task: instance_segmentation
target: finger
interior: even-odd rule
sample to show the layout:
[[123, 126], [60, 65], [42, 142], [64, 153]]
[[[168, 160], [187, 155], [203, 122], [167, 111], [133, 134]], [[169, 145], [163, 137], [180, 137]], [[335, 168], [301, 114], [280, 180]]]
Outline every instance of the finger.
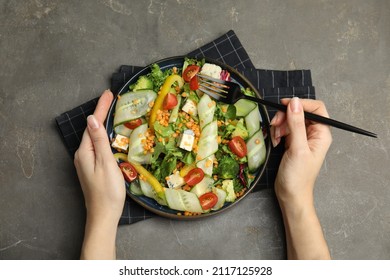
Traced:
[[[109, 108], [113, 98], [113, 93], [109, 90], [105, 90], [107, 91], [104, 91], [97, 104], [94, 114], [98, 121], [99, 122], [103, 123], [106, 117]], [[88, 128], [86, 128], [83, 134], [82, 139], [80, 145], [78, 149], [78, 153], [82, 153], [84, 158], [86, 152], [90, 152], [89, 151], [93, 152], [94, 151], [94, 147], [90, 136], [88, 130]]]
[[275, 135], [275, 128], [276, 128], [275, 126], [271, 126], [270, 129], [270, 131], [271, 141], [274, 148], [278, 146], [280, 142], [280, 138], [276, 138]]
[[282, 124], [286, 119], [286, 113], [281, 111], [277, 111], [272, 119], [270, 123], [271, 126], [278, 126]]
[[104, 123], [104, 122], [106, 118], [113, 99], [113, 95], [111, 91], [109, 90], [105, 90], [99, 99], [97, 105], [93, 114], [99, 122]]
[[79, 148], [77, 150], [74, 155], [74, 164], [76, 168], [77, 172], [82, 172], [82, 171], [88, 173], [92, 171], [93, 171], [94, 165], [86, 164], [82, 164], [84, 163], [95, 162], [95, 154], [94, 149], [89, 133], [87, 129], [85, 129]]
[[[323, 102], [319, 100], [307, 99], [300, 99], [301, 105], [302, 103], [303, 109], [304, 111], [317, 114], [325, 117], [329, 117], [329, 115]], [[280, 100], [282, 104], [287, 105], [288, 105], [291, 100], [291, 98], [284, 98]]]
[[[326, 151], [325, 147], [329, 147], [332, 141], [332, 137], [331, 135], [329, 126], [319, 123], [314, 122], [312, 121], [306, 120], [307, 124], [307, 136], [310, 146], [313, 151], [314, 146], [318, 148], [315, 150], [321, 150], [321, 147], [324, 147], [325, 152]], [[305, 111], [317, 114], [325, 117], [329, 117], [325, 104], [321, 100], [304, 99], [300, 99], [304, 110]], [[291, 99], [285, 98], [286, 99], [281, 99], [281, 103], [287, 105]]]
[[87, 119], [87, 124], [88, 130], [95, 153], [96, 161], [101, 163], [106, 159], [114, 158], [112, 156], [112, 150], [111, 152], [108, 136], [102, 122], [99, 121], [95, 116], [96, 115], [90, 115]]
[[289, 137], [288, 141], [289, 143], [289, 148], [294, 151], [298, 151], [303, 148], [308, 148], [306, 129], [303, 107], [300, 98], [295, 97], [290, 100], [287, 106], [287, 123], [289, 130]]
[[93, 147], [90, 136], [88, 132], [88, 131], [87, 127], [84, 131], [80, 144], [78, 150], [86, 151], [93, 150]]
[[289, 135], [290, 131], [286, 120], [285, 120], [277, 126], [275, 125], [271, 126], [270, 130], [271, 134], [271, 140], [274, 147], [275, 147], [279, 144], [282, 137], [287, 136]]

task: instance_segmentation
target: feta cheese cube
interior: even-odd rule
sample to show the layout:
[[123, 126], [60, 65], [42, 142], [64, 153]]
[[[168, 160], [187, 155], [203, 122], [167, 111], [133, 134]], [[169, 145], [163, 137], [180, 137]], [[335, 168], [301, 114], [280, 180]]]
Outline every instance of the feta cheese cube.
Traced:
[[117, 134], [113, 142], [112, 143], [111, 147], [120, 151], [127, 152], [127, 151], [129, 144], [129, 138], [125, 136], [118, 134]]
[[206, 63], [205, 63], [202, 68], [200, 72], [202, 74], [212, 77], [216, 79], [220, 79], [221, 77], [222, 68], [219, 66], [214, 64]]
[[175, 173], [167, 177], [166, 180], [169, 188], [179, 188], [185, 184], [184, 178], [179, 175], [179, 171], [176, 171]]
[[183, 149], [188, 151], [192, 151], [193, 146], [195, 138], [195, 135], [193, 131], [189, 129], [190, 130], [185, 130], [181, 136], [178, 143], [179, 143], [179, 147]]
[[192, 116], [197, 116], [197, 105], [193, 100], [187, 99], [187, 100], [183, 107], [182, 106], [182, 110]]

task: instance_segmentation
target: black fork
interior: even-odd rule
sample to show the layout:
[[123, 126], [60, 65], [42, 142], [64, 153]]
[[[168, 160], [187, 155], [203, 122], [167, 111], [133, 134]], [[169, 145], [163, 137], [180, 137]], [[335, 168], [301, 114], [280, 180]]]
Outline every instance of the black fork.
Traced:
[[[207, 76], [201, 74], [197, 74], [199, 81], [199, 90], [208, 95], [212, 97], [216, 100], [228, 104], [232, 104], [236, 103], [239, 99], [247, 99], [260, 104], [274, 108], [281, 111], [286, 112], [288, 107], [285, 105], [250, 96], [246, 95], [242, 93], [240, 85], [236, 83], [217, 79]], [[326, 124], [340, 129], [345, 130], [372, 137], [377, 138], [377, 134], [373, 133], [351, 125], [332, 119], [308, 112], [304, 111], [304, 115], [306, 119], [320, 123]]]

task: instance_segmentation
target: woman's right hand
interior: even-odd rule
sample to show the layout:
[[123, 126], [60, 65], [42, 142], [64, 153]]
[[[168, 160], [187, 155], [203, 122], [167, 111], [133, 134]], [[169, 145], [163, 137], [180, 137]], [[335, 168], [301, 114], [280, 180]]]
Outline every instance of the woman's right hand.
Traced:
[[283, 104], [287, 105], [287, 113], [278, 112], [271, 122], [271, 138], [274, 145], [279, 144], [280, 138], [284, 136], [286, 141], [286, 149], [280, 164], [275, 184], [275, 190], [282, 211], [286, 234], [287, 246], [287, 255], [289, 259], [329, 259], [330, 255], [328, 247], [323, 234], [321, 226], [314, 207], [313, 192], [315, 182], [332, 140], [329, 127], [322, 124], [306, 121], [304, 117], [304, 111], [315, 113], [327, 117], [329, 116], [324, 105], [321, 101], [311, 100], [301, 100], [296, 98], [282, 100]]
[[279, 144], [281, 137], [285, 137], [286, 148], [280, 165], [275, 184], [275, 188], [277, 196], [282, 206], [288, 206], [288, 204], [298, 204], [300, 205], [313, 202], [313, 190], [315, 182], [327, 152], [331, 144], [332, 139], [329, 127], [326, 125], [305, 120], [303, 115], [303, 111], [314, 113], [325, 117], [329, 117], [323, 102], [315, 100], [293, 98], [291, 99], [282, 99], [281, 102], [288, 106], [287, 113], [278, 111], [272, 121], [271, 138], [274, 145]]

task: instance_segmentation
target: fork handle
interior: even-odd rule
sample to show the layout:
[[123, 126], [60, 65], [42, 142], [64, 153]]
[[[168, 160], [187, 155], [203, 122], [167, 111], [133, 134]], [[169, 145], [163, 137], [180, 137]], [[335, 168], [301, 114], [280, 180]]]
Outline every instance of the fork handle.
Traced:
[[[348, 124], [329, 118], [325, 117], [305, 111], [304, 113], [305, 119], [328, 125], [334, 127], [344, 130], [364, 135], [375, 138], [377, 138], [376, 134]], [[280, 111], [286, 112], [287, 110], [287, 106], [285, 105], [269, 101], [245, 95], [244, 98], [258, 103], [263, 105], [277, 109]]]

